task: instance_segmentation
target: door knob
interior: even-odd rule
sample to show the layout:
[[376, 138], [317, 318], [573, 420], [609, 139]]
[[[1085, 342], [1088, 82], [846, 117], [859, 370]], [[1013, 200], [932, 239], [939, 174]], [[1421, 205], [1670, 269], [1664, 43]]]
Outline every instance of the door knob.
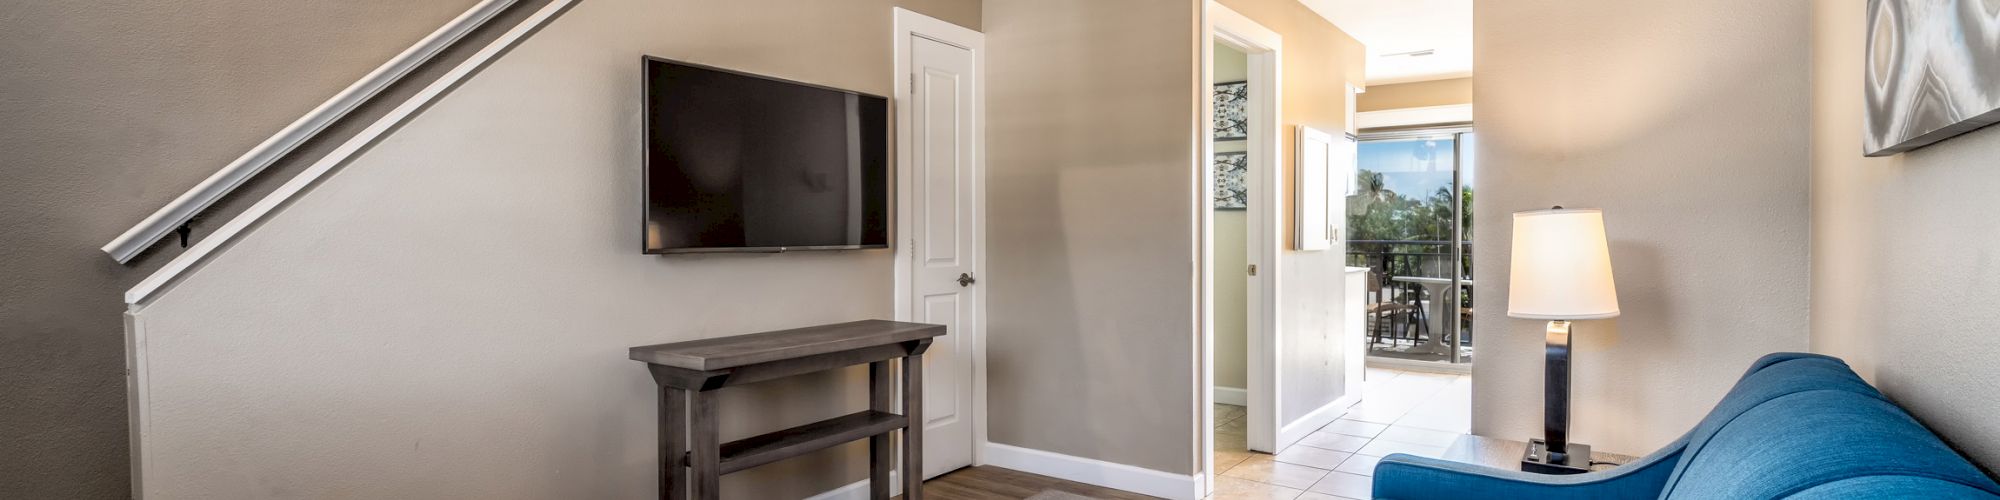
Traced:
[[957, 282], [963, 287], [968, 287], [977, 281], [968, 273], [963, 273], [957, 278]]

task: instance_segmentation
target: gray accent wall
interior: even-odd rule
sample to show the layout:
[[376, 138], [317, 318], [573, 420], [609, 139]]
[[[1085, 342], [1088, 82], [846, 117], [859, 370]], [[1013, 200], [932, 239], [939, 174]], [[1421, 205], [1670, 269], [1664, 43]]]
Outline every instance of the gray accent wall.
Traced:
[[1811, 348], [1815, 352], [1841, 357], [1929, 428], [1989, 470], [2000, 464], [2000, 390], [1993, 382], [2000, 377], [2000, 340], [1993, 327], [2000, 322], [2000, 267], [1993, 264], [2000, 240], [1992, 225], [1993, 193], [2000, 188], [2000, 128], [1988, 127], [1889, 158], [1863, 157], [1864, 61], [1866, 38], [1866, 2], [1816, 1], [1812, 3], [1812, 186]]
[[356, 0], [333, 2], [225, 0], [196, 2], [50, 1], [8, 2], [0, 24], [0, 156], [0, 294], [0, 444], [0, 498], [118, 498], [130, 495], [121, 292], [179, 251], [170, 242], [128, 267], [117, 264], [98, 248], [211, 173], [474, 4], [473, 0], [424, 1]]
[[[890, 253], [884, 250], [770, 255], [650, 256], [639, 254], [642, 55], [654, 55], [884, 95], [892, 92], [891, 6], [904, 6], [957, 24], [979, 27], [980, 3], [970, 0], [827, 2], [805, 0], [740, 2], [585, 0], [351, 163], [339, 170], [132, 317], [146, 345], [146, 493], [153, 498], [642, 498], [656, 494], [655, 389], [641, 364], [625, 359], [626, 347], [891, 315]], [[731, 439], [865, 409], [864, 373], [848, 370], [730, 389], [723, 398], [723, 439]], [[865, 478], [865, 446], [852, 445], [724, 478], [724, 496], [732, 498], [800, 498]]]
[[989, 303], [988, 337], [990, 441], [1179, 474], [1195, 472], [1197, 338], [1195, 334], [1195, 209], [1192, 205], [1197, 100], [1209, 94], [1198, 67], [1197, 3], [1142, 0], [995, 0], [984, 3], [988, 77]]
[[1544, 322], [1506, 317], [1512, 212], [1558, 205], [1604, 209], [1622, 317], [1577, 323], [1574, 343], [1572, 440], [1627, 455], [1649, 452], [1680, 436], [1704, 416], [1755, 359], [1770, 352], [1807, 350], [1810, 150], [1810, 12], [1808, 2], [1745, 2], [1733, 0], [1645, 0], [1641, 1], [1513, 0], [1480, 4], [1475, 14], [1478, 157], [1475, 256], [1478, 291], [1473, 433], [1518, 440], [1542, 435]]

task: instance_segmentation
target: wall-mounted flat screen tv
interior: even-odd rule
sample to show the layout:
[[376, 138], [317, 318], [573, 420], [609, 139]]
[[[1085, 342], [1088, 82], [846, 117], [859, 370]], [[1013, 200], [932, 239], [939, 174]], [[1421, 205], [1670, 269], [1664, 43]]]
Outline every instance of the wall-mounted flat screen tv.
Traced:
[[887, 101], [884, 97], [657, 58], [644, 59], [646, 116], [643, 246], [645, 253], [756, 252], [887, 248], [890, 226]]

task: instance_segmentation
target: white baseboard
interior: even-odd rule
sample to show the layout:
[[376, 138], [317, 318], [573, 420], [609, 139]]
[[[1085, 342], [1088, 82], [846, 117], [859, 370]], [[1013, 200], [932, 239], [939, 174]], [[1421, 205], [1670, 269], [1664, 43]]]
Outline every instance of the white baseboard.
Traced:
[[1138, 467], [995, 443], [985, 443], [985, 459], [989, 465], [1126, 491], [1176, 500], [1193, 500], [1202, 498], [1202, 476], [1198, 474], [1176, 474]]
[[1213, 397], [1215, 403], [1239, 406], [1247, 406], [1247, 393], [1246, 389], [1217, 386], [1213, 388]]
[[1278, 450], [1287, 447], [1344, 415], [1348, 408], [1359, 402], [1359, 395], [1349, 394], [1335, 400], [1282, 427], [1278, 434]]
[[[868, 500], [870, 496], [870, 482], [867, 478], [807, 498], [806, 500]], [[889, 481], [891, 485], [891, 496], [900, 495], [902, 490], [898, 471], [891, 471]]]
[[1385, 368], [1433, 373], [1471, 375], [1471, 365], [1464, 363], [1435, 362], [1371, 356], [1366, 358], [1365, 365], [1371, 367]]

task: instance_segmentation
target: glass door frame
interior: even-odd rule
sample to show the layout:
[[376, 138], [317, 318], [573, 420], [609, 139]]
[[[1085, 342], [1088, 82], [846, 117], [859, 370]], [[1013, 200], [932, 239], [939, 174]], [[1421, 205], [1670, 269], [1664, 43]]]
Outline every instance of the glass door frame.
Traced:
[[[1409, 127], [1384, 130], [1365, 130], [1357, 135], [1357, 147], [1363, 143], [1375, 141], [1401, 141], [1427, 139], [1446, 139], [1452, 141], [1452, 192], [1454, 199], [1452, 206], [1452, 227], [1449, 243], [1452, 262], [1451, 285], [1445, 299], [1450, 304], [1463, 304], [1462, 292], [1466, 273], [1464, 239], [1465, 222], [1464, 217], [1464, 160], [1466, 156], [1466, 137], [1476, 132], [1470, 122], [1449, 125]], [[1449, 338], [1449, 364], [1464, 364], [1459, 346], [1463, 329], [1461, 314], [1449, 314], [1444, 319]], [[1359, 164], [1355, 173], [1359, 173]]]

